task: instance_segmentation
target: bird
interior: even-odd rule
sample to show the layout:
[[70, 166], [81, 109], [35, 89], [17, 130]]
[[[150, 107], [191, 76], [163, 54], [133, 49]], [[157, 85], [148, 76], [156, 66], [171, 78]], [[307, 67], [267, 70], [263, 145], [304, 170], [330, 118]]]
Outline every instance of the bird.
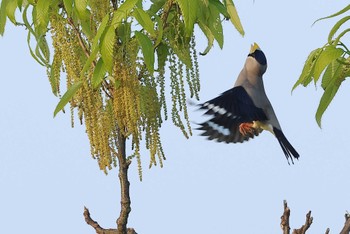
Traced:
[[199, 124], [198, 130], [204, 131], [200, 135], [206, 136], [208, 140], [216, 140], [217, 142], [236, 143], [242, 143], [258, 135], [264, 130], [271, 132], [277, 139], [287, 160], [288, 164], [294, 164], [294, 159], [299, 159], [299, 154], [285, 136], [271, 104], [264, 89], [263, 76], [267, 69], [267, 60], [265, 55], [256, 42], [251, 47], [243, 68], [239, 74], [237, 79], [233, 87], [214, 98], [199, 105], [199, 109], [207, 111], [203, 114], [210, 116], [209, 120]]

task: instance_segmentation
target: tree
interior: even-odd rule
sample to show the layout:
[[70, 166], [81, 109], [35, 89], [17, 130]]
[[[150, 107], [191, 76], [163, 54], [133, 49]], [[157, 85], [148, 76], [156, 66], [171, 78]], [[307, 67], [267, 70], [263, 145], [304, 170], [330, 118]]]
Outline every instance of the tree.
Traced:
[[[310, 52], [300, 76], [293, 88], [293, 91], [298, 85], [308, 86], [313, 81], [316, 86], [321, 77], [321, 86], [324, 92], [321, 98], [315, 117], [318, 124], [321, 128], [321, 120], [324, 113], [336, 94], [340, 86], [345, 79], [350, 76], [350, 52], [346, 44], [341, 41], [346, 34], [350, 32], [350, 28], [346, 28], [341, 31], [339, 30], [344, 24], [350, 20], [350, 16], [348, 15], [339, 20], [330, 31], [325, 45]], [[318, 21], [335, 17], [350, 11], [350, 5], [349, 5], [339, 11], [329, 16], [318, 19], [314, 23], [318, 22]]]
[[[290, 218], [290, 214], [291, 212], [286, 200], [284, 200], [284, 209], [283, 213], [281, 217], [281, 222], [280, 224], [283, 234], [289, 234], [290, 232], [290, 221], [289, 223]], [[308, 230], [310, 227], [313, 221], [313, 217], [311, 215], [311, 211], [309, 211], [306, 215], [305, 223], [298, 229], [293, 229], [292, 234], [305, 234]], [[348, 234], [350, 231], [350, 216], [347, 212], [345, 215], [345, 222], [340, 234]], [[330, 229], [328, 227], [325, 232], [325, 234], [326, 234], [330, 233]]]
[[[128, 169], [133, 159], [138, 162], [140, 179], [142, 179], [140, 143], [144, 138], [146, 147], [150, 153], [150, 166], [163, 163], [165, 157], [159, 133], [163, 121], [168, 119], [167, 106], [165, 99], [165, 88], [166, 68], [170, 68], [171, 104], [171, 118], [175, 126], [179, 127], [186, 138], [191, 134], [186, 103], [186, 94], [198, 98], [198, 92], [200, 88], [195, 36], [193, 30], [197, 24], [208, 40], [208, 45], [201, 55], [207, 55], [215, 40], [222, 49], [223, 43], [222, 18], [230, 19], [241, 35], [245, 34], [242, 27], [232, 0], [154, 0], [147, 2], [148, 10], [142, 0], [98, 0], [94, 1], [82, 0], [55, 0], [51, 1], [41, 0], [2, 0], [0, 10], [0, 34], [3, 35], [7, 18], [15, 25], [24, 26], [28, 31], [27, 39], [30, 53], [37, 62], [46, 68], [52, 91], [60, 100], [54, 111], [54, 116], [65, 109], [66, 104], [70, 103], [71, 122], [74, 127], [76, 115], [81, 124], [85, 124], [91, 148], [91, 156], [97, 160], [100, 169], [106, 173], [113, 167], [118, 166], [121, 194], [121, 209], [117, 224], [117, 229], [104, 229], [91, 219], [88, 209], [84, 210], [85, 220], [99, 233], [134, 233], [133, 229], [127, 229], [127, 220], [131, 210], [129, 190]], [[131, 153], [126, 153], [126, 140], [131, 141], [132, 146]], [[23, 23], [16, 19], [16, 10], [21, 11]], [[62, 94], [62, 83], [66, 84], [66, 92]], [[47, 35], [52, 37], [52, 47], [48, 42]], [[62, 74], [66, 74], [66, 80], [62, 80]]]

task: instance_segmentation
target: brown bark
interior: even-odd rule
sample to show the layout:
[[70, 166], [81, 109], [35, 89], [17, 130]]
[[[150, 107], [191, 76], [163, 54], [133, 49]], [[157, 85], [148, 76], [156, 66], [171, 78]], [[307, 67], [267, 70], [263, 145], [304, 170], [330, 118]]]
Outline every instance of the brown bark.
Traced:
[[[290, 226], [289, 222], [290, 214], [290, 208], [289, 208], [286, 200], [284, 200], [284, 211], [282, 216], [281, 217], [281, 227], [283, 231], [283, 234], [289, 234], [291, 229]], [[311, 211], [309, 211], [306, 215], [306, 220], [304, 225], [302, 225], [302, 227], [298, 229], [294, 229], [292, 233], [293, 234], [305, 234], [308, 229], [311, 225], [313, 220], [313, 218], [311, 215]]]
[[[289, 234], [290, 232], [289, 217], [290, 219], [290, 210], [288, 206], [286, 201], [284, 199], [284, 211], [281, 217], [281, 229], [283, 230], [283, 234]], [[306, 217], [305, 224], [301, 226], [301, 228], [293, 230], [292, 234], [305, 234], [310, 227], [313, 221], [313, 217], [311, 215], [311, 211], [309, 211], [306, 215]], [[344, 226], [340, 234], [350, 234], [350, 214], [346, 212], [345, 217], [345, 221]], [[325, 234], [329, 234], [330, 233], [330, 229], [328, 227], [325, 233]]]
[[284, 200], [284, 211], [282, 216], [281, 217], [281, 224], [280, 224], [282, 231], [283, 229], [283, 234], [289, 234], [290, 232], [289, 220], [290, 214], [290, 210], [287, 204], [287, 202], [288, 201]]
[[[117, 229], [105, 229], [101, 227], [98, 223], [91, 218], [89, 210], [85, 207], [84, 208], [84, 213], [83, 213], [85, 220], [87, 223], [88, 224], [94, 228], [97, 234], [117, 234], [119, 233]], [[135, 230], [132, 228], [128, 228], [126, 234], [137, 234]]]
[[120, 181], [121, 195], [121, 208], [119, 217], [117, 220], [117, 229], [105, 229], [101, 227], [98, 223], [91, 218], [89, 211], [85, 206], [84, 210], [84, 214], [85, 220], [88, 225], [92, 226], [95, 230], [97, 234], [137, 234], [133, 228], [127, 228], [127, 225], [129, 214], [131, 211], [131, 202], [129, 190], [130, 190], [130, 184], [128, 180], [128, 171], [130, 163], [126, 158], [126, 149], [125, 151], [126, 138], [118, 130], [118, 152], [117, 157], [119, 165], [119, 172], [118, 176]]
[[127, 233], [127, 223], [129, 214], [131, 210], [130, 187], [130, 184], [128, 180], [128, 170], [130, 163], [126, 158], [126, 149], [125, 151], [126, 140], [125, 136], [122, 135], [120, 131], [118, 131], [118, 152], [117, 157], [119, 164], [119, 172], [118, 176], [120, 181], [121, 203], [121, 208], [119, 217], [117, 220], [117, 226], [118, 232], [119, 234], [123, 234]]
[[350, 232], [350, 214], [348, 213], [346, 213], [345, 216], [345, 223], [343, 228], [340, 233], [341, 234], [349, 234]]
[[302, 225], [302, 227], [298, 229], [294, 229], [293, 232], [293, 234], [305, 234], [307, 230], [308, 230], [311, 225], [313, 221], [313, 217], [311, 215], [311, 211], [309, 211], [306, 215], [306, 220], [304, 225]]

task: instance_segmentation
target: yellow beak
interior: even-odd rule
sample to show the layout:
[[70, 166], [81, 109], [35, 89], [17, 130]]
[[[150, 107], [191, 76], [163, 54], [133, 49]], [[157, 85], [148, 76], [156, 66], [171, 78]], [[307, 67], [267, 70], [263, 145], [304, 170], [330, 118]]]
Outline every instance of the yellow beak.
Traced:
[[254, 53], [255, 50], [259, 49], [260, 51], [260, 48], [257, 43], [254, 42], [253, 46], [252, 44], [251, 46], [250, 53]]

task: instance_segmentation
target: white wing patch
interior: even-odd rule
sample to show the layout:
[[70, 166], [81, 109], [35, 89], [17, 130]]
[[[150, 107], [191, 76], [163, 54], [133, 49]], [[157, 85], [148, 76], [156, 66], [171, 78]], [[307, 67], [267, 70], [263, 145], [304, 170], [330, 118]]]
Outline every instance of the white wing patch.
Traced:
[[230, 134], [230, 130], [222, 126], [217, 124], [210, 121], [208, 121], [207, 124], [213, 129], [224, 135], [229, 136]]
[[[228, 118], [230, 116], [232, 116], [232, 113], [228, 112], [225, 108], [221, 108], [220, 106], [217, 106], [208, 102], [207, 102], [202, 105], [208, 109], [210, 109], [216, 113], [220, 114], [221, 115], [225, 115], [227, 113]], [[235, 118], [235, 116], [231, 117], [234, 118]]]

